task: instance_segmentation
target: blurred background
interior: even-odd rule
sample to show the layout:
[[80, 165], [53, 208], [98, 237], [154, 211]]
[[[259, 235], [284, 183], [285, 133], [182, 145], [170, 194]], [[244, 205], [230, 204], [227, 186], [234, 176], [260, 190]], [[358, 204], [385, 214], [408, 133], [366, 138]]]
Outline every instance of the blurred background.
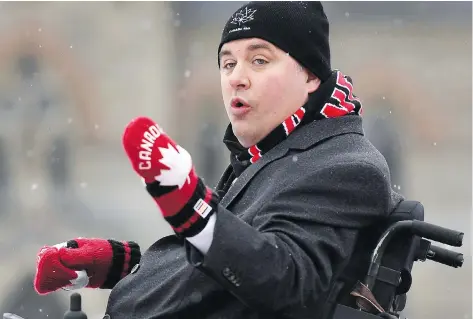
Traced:
[[[223, 23], [243, 2], [0, 2], [0, 253], [0, 311], [16, 313], [27, 318], [61, 318], [67, 307], [69, 292], [62, 291], [43, 297], [37, 296], [32, 287], [36, 253], [42, 245], [58, 243], [79, 236], [137, 240], [144, 249], [170, 231], [130, 167], [121, 146], [122, 129], [134, 116], [151, 116], [176, 140], [192, 154], [199, 174], [213, 187], [228, 163], [228, 153], [221, 141], [228, 122], [222, 103], [217, 65], [217, 47]], [[415, 264], [413, 285], [405, 314], [414, 319], [472, 318], [472, 269], [471, 256], [472, 170], [472, 6], [471, 2], [324, 2], [331, 25], [332, 66], [353, 77], [355, 92], [363, 102], [366, 134], [386, 157], [391, 168], [393, 188], [409, 198], [421, 201], [426, 208], [426, 220], [465, 232], [465, 263], [462, 269], [453, 269], [428, 262]], [[83, 304], [90, 318], [102, 318], [109, 291], [83, 290]]]

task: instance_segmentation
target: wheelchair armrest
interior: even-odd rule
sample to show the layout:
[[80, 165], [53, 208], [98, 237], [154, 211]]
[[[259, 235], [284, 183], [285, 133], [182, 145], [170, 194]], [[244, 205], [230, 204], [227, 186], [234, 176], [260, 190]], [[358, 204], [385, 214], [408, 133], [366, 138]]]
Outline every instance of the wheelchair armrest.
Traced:
[[[388, 245], [392, 238], [402, 231], [408, 231], [413, 235], [437, 241], [457, 247], [461, 247], [463, 243], [463, 232], [457, 231], [420, 221], [416, 220], [406, 220], [396, 222], [388, 227], [381, 236], [375, 249], [372, 254], [371, 261], [364, 283], [371, 290], [376, 281], [383, 256]], [[463, 258], [462, 254], [456, 255], [452, 252], [433, 246], [434, 250], [430, 250], [427, 258], [455, 267], [463, 265]]]

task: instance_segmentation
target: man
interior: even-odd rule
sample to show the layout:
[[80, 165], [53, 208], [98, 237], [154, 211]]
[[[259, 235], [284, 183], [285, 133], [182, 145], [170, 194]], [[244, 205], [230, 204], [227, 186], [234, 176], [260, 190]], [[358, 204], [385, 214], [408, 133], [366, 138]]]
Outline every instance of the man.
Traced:
[[[42, 295], [63, 287], [75, 288], [83, 286], [112, 289], [104, 318], [324, 318], [329, 314], [328, 305], [342, 289], [336, 284], [351, 259], [360, 231], [374, 224], [395, 207], [401, 198], [391, 191], [388, 168], [383, 157], [363, 136], [360, 101], [354, 95], [351, 80], [340, 72], [331, 70], [327, 20], [320, 2], [252, 2], [238, 9], [225, 26], [218, 52], [223, 100], [230, 122], [223, 141], [231, 152], [231, 164], [224, 173], [215, 191], [206, 186], [193, 169], [191, 156], [171, 139], [157, 124], [146, 118], [135, 119], [127, 126], [123, 138], [124, 147], [133, 167], [176, 234], [157, 241], [142, 256], [136, 243], [97, 239], [77, 239], [52, 247], [46, 246], [40, 252], [35, 287]], [[75, 270], [86, 270], [89, 277], [80, 286]]]

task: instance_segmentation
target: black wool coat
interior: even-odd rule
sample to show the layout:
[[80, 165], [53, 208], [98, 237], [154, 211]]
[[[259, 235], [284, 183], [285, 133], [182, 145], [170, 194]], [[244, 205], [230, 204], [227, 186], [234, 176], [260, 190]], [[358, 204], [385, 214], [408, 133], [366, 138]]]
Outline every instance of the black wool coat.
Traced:
[[205, 257], [190, 244], [173, 236], [162, 238], [144, 252], [138, 269], [124, 278], [111, 290], [105, 318], [120, 319], [162, 319], [166, 318], [193, 319], [260, 319], [265, 318], [320, 319], [331, 287], [337, 277], [347, 266], [358, 237], [363, 230], [390, 213], [403, 198], [391, 189], [388, 167], [384, 158], [363, 135], [362, 119], [355, 115], [311, 122], [295, 131], [248, 168], [236, 179], [219, 204], [213, 242]]

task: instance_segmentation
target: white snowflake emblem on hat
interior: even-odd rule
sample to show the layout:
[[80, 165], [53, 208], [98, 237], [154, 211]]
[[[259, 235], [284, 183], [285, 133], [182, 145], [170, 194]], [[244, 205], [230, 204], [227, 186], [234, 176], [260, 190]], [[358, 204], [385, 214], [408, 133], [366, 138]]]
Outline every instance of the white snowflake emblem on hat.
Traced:
[[254, 14], [257, 10], [250, 9], [246, 7], [244, 7], [246, 8], [239, 11], [240, 12], [235, 13], [231, 22], [232, 24], [236, 24], [240, 26], [240, 25], [248, 22], [254, 20]]

